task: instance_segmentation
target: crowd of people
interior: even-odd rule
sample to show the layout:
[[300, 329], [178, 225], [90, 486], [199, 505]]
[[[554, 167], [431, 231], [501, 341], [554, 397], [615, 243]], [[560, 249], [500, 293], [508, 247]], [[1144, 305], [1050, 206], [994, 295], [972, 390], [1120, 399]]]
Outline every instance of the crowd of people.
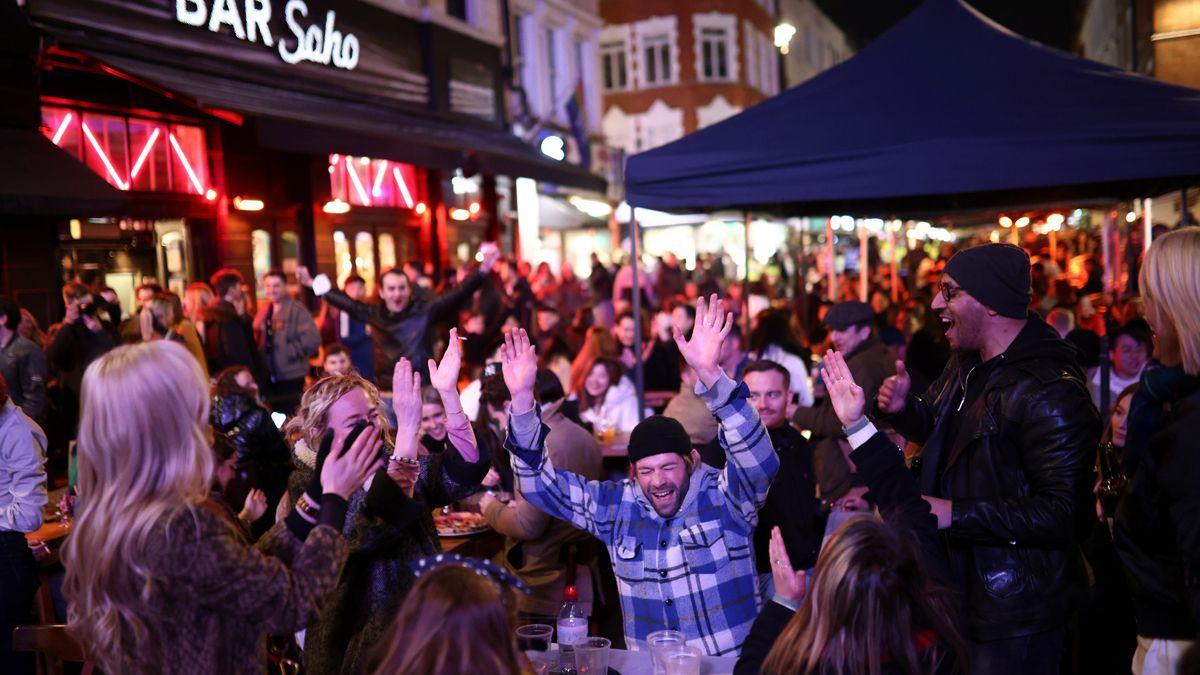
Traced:
[[[433, 278], [417, 263], [382, 272], [375, 290], [364, 277], [269, 271], [255, 284], [227, 268], [177, 294], [148, 282], [136, 288], [132, 314], [95, 278], [72, 279], [62, 288], [63, 320], [45, 330], [12, 299], [0, 297], [0, 616], [0, 672], [33, 672], [31, 655], [11, 652], [11, 628], [30, 622], [39, 575], [23, 533], [38, 529], [49, 490], [67, 488], [75, 519], [61, 551], [63, 617], [73, 638], [106, 673], [249, 673], [293, 661], [312, 673], [536, 672], [514, 639], [519, 624], [552, 624], [565, 596], [574, 598], [594, 633], [638, 651], [669, 630], [706, 655], [737, 657], [736, 673], [1136, 673], [1200, 672], [1200, 465], [1195, 452], [1200, 421], [1200, 228], [1181, 228], [1158, 236], [1121, 285], [1106, 283], [1095, 237], [1085, 231], [1051, 251], [1033, 235], [1022, 245], [971, 242], [912, 252], [893, 268], [871, 255], [837, 279], [836, 294], [812, 257], [780, 255], [755, 283], [726, 278], [729, 263], [710, 256], [690, 271], [669, 254], [634, 279], [630, 264], [611, 269], [594, 256], [588, 276], [505, 259], [488, 243], [474, 265]], [[432, 511], [472, 496], [504, 547], [487, 561], [443, 554]], [[868, 275], [866, 301], [857, 298], [858, 274]], [[604, 453], [624, 447], [619, 465]]]

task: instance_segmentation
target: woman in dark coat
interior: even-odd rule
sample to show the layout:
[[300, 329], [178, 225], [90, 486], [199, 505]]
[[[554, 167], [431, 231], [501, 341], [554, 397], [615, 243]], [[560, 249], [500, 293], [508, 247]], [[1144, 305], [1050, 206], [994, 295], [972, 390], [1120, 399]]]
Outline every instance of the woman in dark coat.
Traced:
[[[417, 448], [421, 413], [420, 377], [405, 358], [398, 361], [393, 380], [393, 401], [398, 423], [394, 448], [386, 447], [390, 457], [386, 470], [378, 472], [367, 485], [350, 497], [344, 533], [351, 548], [345, 570], [322, 616], [308, 626], [304, 644], [305, 667], [313, 675], [361, 673], [373, 648], [384, 635], [414, 581], [411, 562], [442, 551], [430, 510], [450, 504], [475, 492], [489, 467], [489, 457], [480, 453], [458, 399], [456, 386], [461, 354], [460, 344], [453, 332], [441, 365], [430, 364], [431, 381], [441, 395], [447, 414], [448, 445], [443, 453], [420, 456]], [[314, 469], [309, 445], [328, 431], [334, 432], [334, 445], [360, 422], [383, 428], [376, 387], [357, 376], [330, 376], [319, 381], [305, 393], [297, 417], [287, 426], [301, 435], [294, 446], [297, 468], [290, 482], [289, 494], [297, 494]]]

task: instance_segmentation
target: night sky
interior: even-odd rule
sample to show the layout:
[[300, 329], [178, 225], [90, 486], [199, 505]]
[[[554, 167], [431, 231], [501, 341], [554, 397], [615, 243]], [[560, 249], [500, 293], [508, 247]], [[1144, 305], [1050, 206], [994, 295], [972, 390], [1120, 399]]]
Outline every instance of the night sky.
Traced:
[[[969, 0], [969, 4], [998, 23], [1028, 38], [1067, 51], [1073, 51], [1086, 0]], [[841, 27], [854, 47], [860, 49], [920, 4], [920, 0], [814, 0], [822, 11]]]

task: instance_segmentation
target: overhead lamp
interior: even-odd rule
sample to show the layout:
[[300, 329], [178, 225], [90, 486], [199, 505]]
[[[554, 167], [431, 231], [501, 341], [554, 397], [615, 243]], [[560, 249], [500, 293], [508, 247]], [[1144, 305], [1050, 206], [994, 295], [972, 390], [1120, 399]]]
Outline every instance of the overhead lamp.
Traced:
[[427, 211], [428, 208], [425, 202], [418, 202], [415, 208], [415, 212], [419, 215], [424, 215]]
[[213, 201], [218, 197], [217, 193], [214, 189], [210, 188], [205, 191], [204, 197], [209, 201]]
[[1028, 226], [1030, 222], [1030, 218], [1026, 216], [1022, 216], [1014, 223], [1017, 228], [1023, 228]]
[[1137, 217], [1136, 213], [1132, 211], [1128, 211], [1126, 215], [1126, 222], [1131, 223], [1136, 221]]
[[325, 203], [322, 210], [328, 214], [342, 214], [347, 213], [350, 209], [350, 204], [338, 198], [329, 201]]
[[1011, 218], [1007, 216], [1001, 216], [999, 219], [999, 225], [1004, 228], [1010, 228], [1013, 226], [1013, 222]]
[[481, 207], [478, 202], [473, 202], [469, 204], [468, 210], [471, 215], [475, 215], [480, 211]]
[[774, 42], [774, 46], [778, 48], [782, 54], [787, 55], [789, 52], [789, 45], [796, 32], [795, 26], [785, 22], [776, 26], [773, 32]]
[[234, 198], [233, 203], [235, 209], [242, 211], [248, 211], [253, 212], [262, 211], [264, 207], [264, 201], [257, 199], [245, 199], [239, 196]]
[[542, 153], [548, 157], [557, 161], [563, 161], [566, 157], [566, 150], [565, 141], [561, 136], [553, 135], [548, 135], [540, 142], [540, 149]]
[[568, 196], [568, 202], [580, 211], [594, 218], [607, 218], [612, 212], [612, 207], [609, 203], [598, 200], [587, 199], [576, 195]]
[[1052, 213], [1046, 218], [1046, 222], [1048, 226], [1054, 227], [1061, 226], [1065, 222], [1065, 218], [1062, 214], [1056, 213]]
[[449, 214], [452, 219], [458, 221], [466, 221], [470, 219], [471, 213], [467, 209], [455, 208], [450, 210]]

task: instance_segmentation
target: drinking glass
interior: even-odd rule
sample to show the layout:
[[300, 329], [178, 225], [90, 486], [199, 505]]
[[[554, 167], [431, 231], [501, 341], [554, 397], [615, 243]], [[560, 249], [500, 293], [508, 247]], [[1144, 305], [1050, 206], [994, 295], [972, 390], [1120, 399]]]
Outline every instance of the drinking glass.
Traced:
[[608, 639], [599, 637], [589, 637], [574, 643], [573, 647], [575, 655], [576, 668], [579, 675], [607, 675], [611, 644]]
[[673, 648], [666, 655], [666, 675], [700, 675], [701, 669], [701, 654], [698, 649], [684, 645]]
[[554, 630], [553, 626], [542, 624], [529, 624], [518, 627], [515, 634], [518, 648], [528, 657], [536, 672], [547, 672], [555, 663], [555, 655], [550, 651]]
[[666, 675], [666, 657], [668, 652], [674, 648], [685, 645], [685, 637], [682, 632], [671, 630], [661, 630], [650, 633], [646, 640], [653, 666], [653, 675]]

